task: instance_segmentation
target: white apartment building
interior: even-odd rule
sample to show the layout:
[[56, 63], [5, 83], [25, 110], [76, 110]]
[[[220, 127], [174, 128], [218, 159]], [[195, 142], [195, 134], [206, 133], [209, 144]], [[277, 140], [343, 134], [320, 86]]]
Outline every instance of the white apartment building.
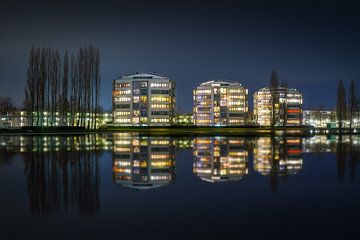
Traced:
[[156, 73], [137, 73], [123, 76], [119, 79], [114, 80], [113, 85], [112, 101], [113, 105], [113, 122], [114, 126], [169, 126], [174, 123], [175, 113], [175, 82], [167, 77]]
[[193, 92], [193, 98], [194, 102], [193, 113], [193, 120], [195, 125], [202, 126], [231, 126], [244, 125], [247, 123], [248, 113], [248, 90], [238, 82], [223, 80], [213, 80], [200, 84]]

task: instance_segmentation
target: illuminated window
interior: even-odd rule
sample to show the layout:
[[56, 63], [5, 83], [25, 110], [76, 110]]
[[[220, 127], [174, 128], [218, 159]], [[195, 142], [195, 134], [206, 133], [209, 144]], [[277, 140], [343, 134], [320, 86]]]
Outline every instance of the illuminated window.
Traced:
[[116, 102], [127, 102], [131, 101], [131, 98], [129, 97], [115, 97], [114, 100]]
[[116, 83], [115, 86], [115, 88], [126, 88], [130, 87], [130, 83]]
[[119, 112], [118, 110], [116, 113], [115, 111], [115, 116], [129, 116], [131, 112], [127, 111], [121, 111]]
[[154, 88], [152, 87], [159, 88], [168, 88], [169, 87], [169, 83], [151, 83], [151, 87]]
[[152, 118], [151, 121], [153, 123], [169, 123], [170, 121], [170, 119], [168, 118]]
[[169, 105], [167, 104], [151, 104], [151, 108], [158, 109], [168, 109], [169, 107]]
[[168, 102], [170, 101], [170, 97], [160, 96], [152, 96], [151, 99], [152, 102]]

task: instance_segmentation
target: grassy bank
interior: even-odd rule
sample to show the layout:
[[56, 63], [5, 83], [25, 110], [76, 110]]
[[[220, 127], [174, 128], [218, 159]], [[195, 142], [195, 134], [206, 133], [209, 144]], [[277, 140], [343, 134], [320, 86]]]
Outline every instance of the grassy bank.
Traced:
[[131, 132], [138, 133], [142, 135], [151, 135], [155, 136], [159, 135], [174, 136], [220, 136], [255, 136], [270, 135], [274, 133], [284, 133], [290, 135], [310, 135], [310, 128], [305, 127], [277, 128], [272, 130], [271, 128], [262, 128], [250, 126], [246, 127], [198, 127], [192, 126], [178, 127], [173, 127], [110, 127], [105, 130], [111, 132]]
[[8, 135], [15, 134], [75, 134], [98, 133], [137, 133], [141, 135], [164, 136], [220, 136], [218, 135], [227, 136], [256, 136], [269, 135], [273, 133], [284, 133], [290, 135], [294, 135], [307, 136], [311, 134], [310, 132], [311, 128], [305, 127], [297, 127], [277, 128], [273, 129], [264, 127], [264, 128], [251, 126], [241, 127], [207, 127], [185, 126], [174, 126], [170, 127], [110, 127], [93, 130], [89, 130], [84, 128], [64, 127], [48, 127], [44, 128], [38, 127], [29, 127], [18, 129], [0, 129], [0, 134], [4, 134]]
[[[298, 136], [327, 135], [339, 135], [339, 129], [317, 129], [310, 127], [279, 127], [272, 129], [269, 127], [246, 126], [242, 127], [207, 127], [185, 126], [173, 126], [171, 127], [109, 127], [92, 130], [79, 127], [26, 127], [18, 129], [0, 129], [0, 135], [26, 135], [47, 134], [52, 135], [57, 134], [61, 135], [66, 134], [72, 135], [77, 134], [102, 133], [135, 133], [140, 135], [163, 136], [181, 136], [179, 137], [193, 136], [263, 136], [275, 134], [282, 134]], [[343, 129], [341, 134], [360, 134], [360, 129]]]

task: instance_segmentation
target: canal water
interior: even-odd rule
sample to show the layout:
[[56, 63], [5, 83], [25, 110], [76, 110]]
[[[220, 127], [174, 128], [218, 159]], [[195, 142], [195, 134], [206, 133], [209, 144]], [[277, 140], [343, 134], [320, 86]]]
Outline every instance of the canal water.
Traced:
[[177, 138], [153, 136], [142, 136], [132, 133], [98, 134], [63, 136], [0, 136], [0, 239], [208, 239], [360, 239], [360, 136], [316, 136], [308, 138], [277, 136], [279, 137], [203, 137]]

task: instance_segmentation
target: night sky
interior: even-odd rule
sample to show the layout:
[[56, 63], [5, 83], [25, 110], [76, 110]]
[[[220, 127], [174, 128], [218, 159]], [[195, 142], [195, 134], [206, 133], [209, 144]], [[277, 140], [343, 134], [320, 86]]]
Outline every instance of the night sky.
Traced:
[[280, 80], [286, 79], [290, 86], [297, 88], [304, 93], [304, 108], [316, 107], [321, 104], [329, 108], [335, 106], [337, 81], [343, 79], [347, 87], [352, 79], [360, 86], [360, 8], [355, 1], [262, 1], [258, 0], [246, 1], [137, 1], [71, 1], [9, 1], [1, 1], [0, 8], [0, 96], [10, 96], [19, 107], [24, 99], [23, 91], [30, 47], [35, 46], [46, 46], [74, 52], [81, 46], [92, 44], [101, 50], [102, 104], [105, 109], [111, 109], [111, 84], [114, 79], [124, 74], [136, 72], [153, 71], [167, 75], [176, 81], [178, 107], [185, 111], [191, 111], [192, 103], [192, 89], [201, 82], [216, 79], [226, 79], [238, 81], [248, 88], [251, 94], [249, 99], [252, 103], [252, 93], [257, 89], [268, 84], [272, 68], [276, 69], [280, 76]]

